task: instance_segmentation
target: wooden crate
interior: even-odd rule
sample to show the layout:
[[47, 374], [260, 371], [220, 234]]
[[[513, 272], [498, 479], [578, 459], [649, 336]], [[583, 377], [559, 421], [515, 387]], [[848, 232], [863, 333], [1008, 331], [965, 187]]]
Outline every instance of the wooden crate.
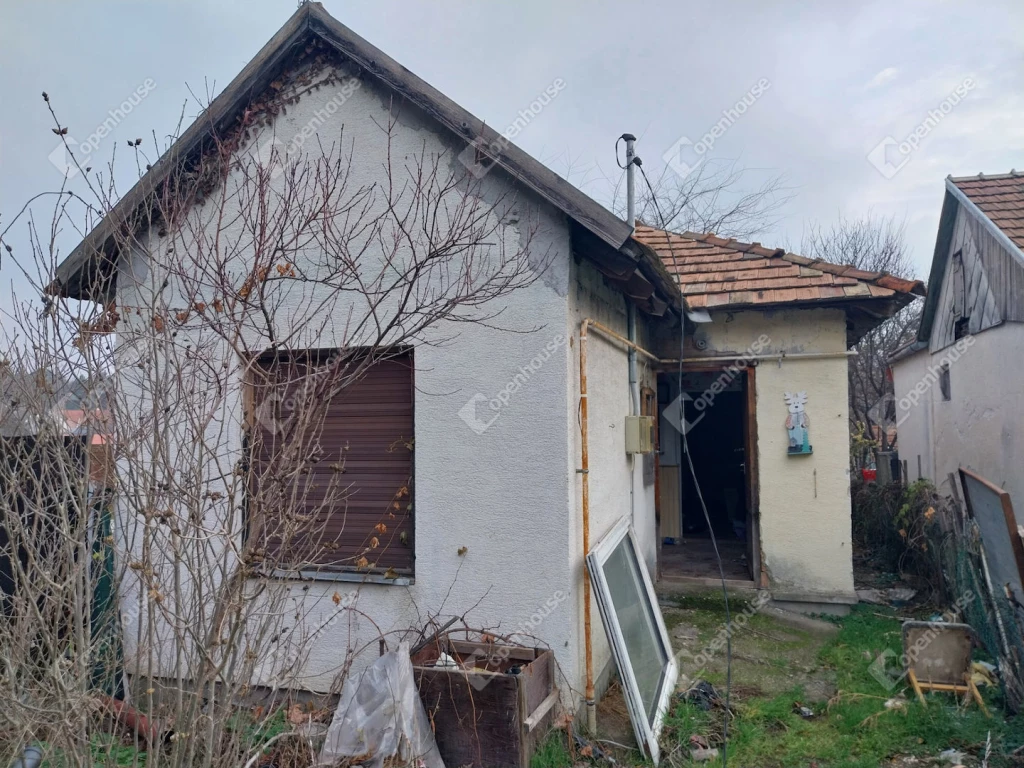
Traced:
[[[440, 638], [412, 656], [414, 671], [421, 699], [433, 726], [441, 757], [449, 768], [528, 768], [536, 746], [549, 731], [558, 694], [555, 684], [555, 663], [551, 650]], [[442, 653], [455, 660], [457, 667], [435, 667]]]

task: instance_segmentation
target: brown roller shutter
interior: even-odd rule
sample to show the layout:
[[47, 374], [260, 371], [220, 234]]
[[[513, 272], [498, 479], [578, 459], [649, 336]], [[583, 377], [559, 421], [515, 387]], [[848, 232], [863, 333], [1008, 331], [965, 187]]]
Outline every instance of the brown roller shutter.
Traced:
[[332, 397], [322, 396], [323, 382], [316, 378], [330, 362], [330, 353], [309, 353], [258, 361], [270, 384], [254, 388], [254, 413], [250, 484], [252, 529], [261, 532], [267, 560], [279, 568], [337, 570], [412, 575], [414, 562], [413, 531], [413, 352], [405, 350], [367, 364], [357, 356], [344, 366], [345, 376], [358, 369], [360, 375]]

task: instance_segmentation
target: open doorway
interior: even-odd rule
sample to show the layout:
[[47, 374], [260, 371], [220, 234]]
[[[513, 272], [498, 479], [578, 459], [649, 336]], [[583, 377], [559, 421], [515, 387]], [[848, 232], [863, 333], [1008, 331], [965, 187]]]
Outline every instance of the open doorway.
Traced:
[[[661, 412], [660, 472], [661, 574], [666, 579], [719, 579], [719, 572], [711, 537], [713, 531], [727, 580], [741, 582], [759, 581], [760, 570], [756, 507], [756, 444], [754, 412], [754, 377], [753, 368], [729, 368], [694, 365], [685, 367], [681, 384], [677, 375], [664, 373], [659, 388], [659, 408]], [[693, 471], [688, 463], [685, 447], [689, 448]], [[679, 420], [680, 401], [683, 406], [683, 422]], [[708, 511], [706, 517], [701, 504], [701, 495]]]

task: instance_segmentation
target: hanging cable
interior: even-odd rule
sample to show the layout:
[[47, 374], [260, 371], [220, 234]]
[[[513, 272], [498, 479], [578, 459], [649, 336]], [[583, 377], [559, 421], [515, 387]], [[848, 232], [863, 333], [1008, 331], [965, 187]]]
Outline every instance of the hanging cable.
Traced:
[[[679, 422], [684, 452], [711, 539], [719, 571], [725, 607], [726, 625], [726, 659], [727, 665], [726, 680], [725, 713], [723, 728], [722, 757], [722, 768], [727, 768], [728, 737], [731, 691], [732, 649], [731, 638], [731, 619], [727, 586], [723, 562], [720, 554], [707, 507], [703, 497], [688, 445], [684, 400], [682, 396], [685, 322], [685, 309], [680, 314], [680, 340], [677, 382], [679, 409]], [[651, 199], [661, 224], [661, 228], [668, 233], [667, 224], [662, 213], [653, 189], [638, 157], [635, 161], [651, 194]], [[671, 236], [667, 237], [670, 255], [675, 263], [675, 256]]]

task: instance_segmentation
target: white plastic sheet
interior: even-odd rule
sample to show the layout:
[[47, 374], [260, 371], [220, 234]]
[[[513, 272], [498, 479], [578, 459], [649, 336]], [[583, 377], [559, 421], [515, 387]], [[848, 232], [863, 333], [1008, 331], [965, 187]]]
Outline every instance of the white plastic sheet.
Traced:
[[343, 759], [361, 758], [358, 764], [371, 768], [382, 768], [387, 758], [397, 757], [402, 765], [430, 768], [444, 768], [426, 712], [419, 697], [407, 643], [403, 642], [397, 651], [386, 653], [371, 664], [357, 680], [350, 680], [345, 686], [320, 755], [320, 766], [331, 766]]

